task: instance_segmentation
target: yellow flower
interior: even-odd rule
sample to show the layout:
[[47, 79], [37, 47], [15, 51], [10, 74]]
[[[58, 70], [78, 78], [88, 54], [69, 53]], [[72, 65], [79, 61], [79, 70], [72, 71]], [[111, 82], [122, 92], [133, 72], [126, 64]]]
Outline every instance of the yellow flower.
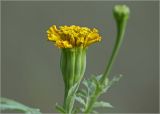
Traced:
[[86, 27], [82, 27], [73, 25], [69, 26], [60, 26], [58, 30], [54, 24], [53, 26], [51, 26], [47, 32], [48, 40], [51, 41], [55, 42], [55, 45], [60, 48], [67, 48], [82, 47], [86, 47], [93, 43], [101, 41], [101, 37], [98, 33], [98, 30], [94, 28], [93, 30], [92, 28], [92, 30]]

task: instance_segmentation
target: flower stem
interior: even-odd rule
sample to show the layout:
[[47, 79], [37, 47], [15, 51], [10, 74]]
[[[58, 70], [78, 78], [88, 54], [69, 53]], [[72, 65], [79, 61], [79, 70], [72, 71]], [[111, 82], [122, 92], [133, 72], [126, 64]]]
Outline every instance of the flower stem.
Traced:
[[110, 58], [105, 71], [102, 78], [101, 77], [101, 82], [104, 83], [105, 83], [105, 82], [109, 75], [111, 71], [111, 69], [116, 58], [118, 54], [120, 48], [123, 41], [124, 35], [126, 29], [126, 25], [128, 20], [129, 14], [129, 8], [127, 6], [123, 5], [118, 5], [114, 7], [113, 13], [116, 21], [117, 27], [117, 36], [113, 50]]
[[125, 33], [126, 22], [120, 22], [122, 23], [117, 23], [118, 31], [117, 38], [112, 52], [111, 56], [109, 60], [109, 62], [104, 73], [104, 75], [101, 80], [102, 82], [103, 83], [104, 83], [106, 79], [109, 75], [111, 71], [113, 64], [118, 54], [120, 48], [123, 41], [124, 31]]
[[86, 114], [90, 114], [92, 112], [94, 105], [97, 100], [97, 99], [100, 95], [101, 91], [98, 89], [99, 90], [95, 90], [97, 91], [95, 92], [90, 100], [90, 102], [89, 100], [86, 108], [84, 112]]

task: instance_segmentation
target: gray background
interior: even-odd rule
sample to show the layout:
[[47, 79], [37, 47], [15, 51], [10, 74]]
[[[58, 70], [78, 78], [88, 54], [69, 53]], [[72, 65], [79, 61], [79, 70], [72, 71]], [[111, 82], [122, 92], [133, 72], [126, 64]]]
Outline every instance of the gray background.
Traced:
[[71, 25], [73, 24], [83, 26], [98, 28], [103, 39], [101, 43], [95, 44], [89, 47], [87, 58], [87, 67], [85, 76], [89, 77], [90, 74], [101, 74], [104, 70], [114, 44], [116, 33], [116, 29], [112, 14], [112, 9], [115, 4], [127, 4], [131, 10], [131, 14], [127, 28], [124, 42], [113, 68], [110, 77], [117, 74], [123, 74], [124, 76], [119, 83], [113, 86], [110, 91], [100, 98], [112, 103], [116, 107], [113, 109], [100, 109], [99, 112], [137, 113], [153, 113], [158, 112], [158, 83], [159, 79], [158, 74], [158, 31], [159, 33], [158, 24], [158, 2], [2, 2], [2, 68], [1, 87], [2, 96], [17, 100], [27, 105], [40, 108], [44, 112], [56, 112], [54, 106], [56, 102], [62, 103], [63, 99], [63, 83], [61, 73], [59, 68], [60, 50], [47, 41], [46, 31], [52, 24], [61, 25]]

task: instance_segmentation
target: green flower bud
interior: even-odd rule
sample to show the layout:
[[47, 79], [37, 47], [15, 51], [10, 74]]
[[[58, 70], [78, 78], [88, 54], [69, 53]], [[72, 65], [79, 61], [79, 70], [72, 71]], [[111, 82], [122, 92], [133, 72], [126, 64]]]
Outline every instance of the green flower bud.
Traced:
[[116, 5], [113, 10], [114, 16], [117, 21], [126, 20], [129, 18], [130, 10], [126, 5]]

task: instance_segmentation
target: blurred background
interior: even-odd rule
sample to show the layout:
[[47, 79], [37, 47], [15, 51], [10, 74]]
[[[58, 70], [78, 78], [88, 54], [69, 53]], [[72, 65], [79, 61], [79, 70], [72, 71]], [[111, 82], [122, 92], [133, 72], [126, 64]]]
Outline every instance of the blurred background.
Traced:
[[159, 77], [158, 55], [159, 31], [158, 24], [159, 18], [159, 11], [158, 13], [159, 2], [155, 1], [139, 2], [141, 1], [123, 2], [114, 1], [88, 2], [69, 2], [61, 1], [57, 2], [41, 1], [37, 2], [1, 1], [2, 9], [2, 28], [1, 32], [2, 38], [2, 45], [1, 46], [2, 50], [1, 87], [1, 96], [16, 100], [32, 107], [40, 108], [42, 112], [47, 113], [56, 112], [55, 107], [57, 101], [60, 105], [63, 101], [63, 91], [64, 87], [59, 65], [60, 57], [60, 50], [51, 43], [47, 41], [46, 32], [49, 27], [54, 24], [58, 26], [63, 25], [77, 25], [98, 28], [103, 39], [102, 42], [93, 45], [89, 47], [87, 55], [87, 65], [85, 77], [88, 77], [92, 74], [99, 74], [103, 73], [107, 62], [110, 56], [114, 43], [116, 35], [116, 27], [112, 12], [113, 7], [117, 4], [125, 4], [130, 7], [131, 13], [126, 32], [124, 41], [110, 75], [110, 78], [118, 74], [123, 74], [124, 76], [121, 80], [110, 89], [106, 94], [101, 97], [101, 99], [109, 102], [116, 108], [112, 109], [104, 109], [106, 108], [99, 109], [99, 112], [126, 113], [157, 113], [159, 106], [159, 87], [158, 89]]

